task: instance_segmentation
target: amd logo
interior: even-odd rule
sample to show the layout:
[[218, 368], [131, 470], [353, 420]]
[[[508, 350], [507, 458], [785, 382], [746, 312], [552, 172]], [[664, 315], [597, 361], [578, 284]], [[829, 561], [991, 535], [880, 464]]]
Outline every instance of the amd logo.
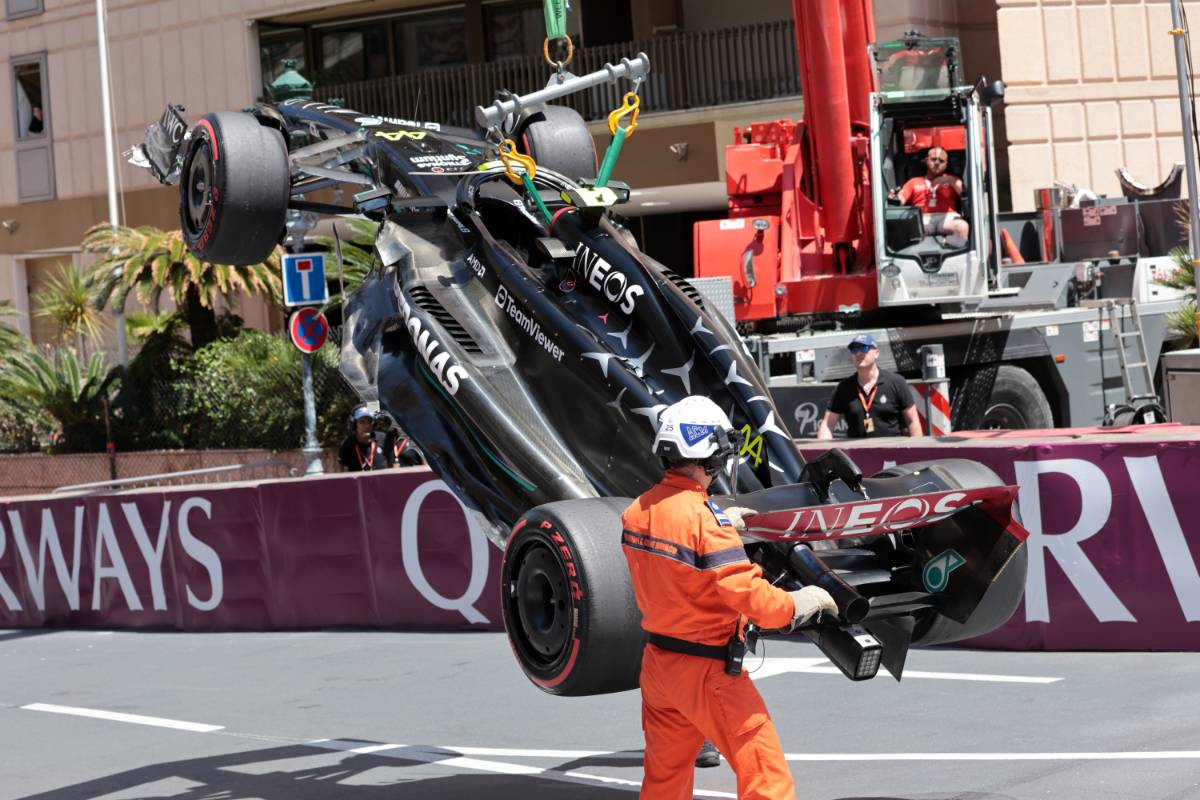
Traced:
[[643, 287], [630, 284], [625, 274], [618, 270], [598, 255], [581, 245], [574, 255], [573, 270], [595, 289], [599, 291], [625, 315], [631, 315], [636, 308], [636, 298], [644, 294]]
[[438, 340], [431, 335], [429, 331], [423, 328], [420, 319], [414, 315], [402, 294], [398, 299], [400, 308], [404, 318], [406, 327], [417, 349], [442, 387], [452, 396], [456, 394], [462, 382], [469, 377], [465, 369], [455, 362]]

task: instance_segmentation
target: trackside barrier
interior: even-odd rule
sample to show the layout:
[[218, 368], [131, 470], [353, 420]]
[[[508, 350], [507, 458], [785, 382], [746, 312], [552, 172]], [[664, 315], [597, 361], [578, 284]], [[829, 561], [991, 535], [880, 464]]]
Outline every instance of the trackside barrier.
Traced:
[[[405, 470], [285, 481], [167, 488], [81, 497], [39, 497], [0, 503], [0, 627], [62, 626], [201, 630], [348, 627], [499, 629], [499, 550], [469, 526], [460, 504], [429, 471]], [[1119, 432], [1044, 431], [1027, 440], [996, 432], [958, 434], [944, 439], [839, 441], [868, 475], [890, 464], [949, 458], [974, 458], [1020, 486], [1019, 511], [1030, 536], [1026, 598], [1008, 624], [971, 644], [1002, 649], [1200, 651], [1200, 494], [1193, 486], [1200, 469], [1200, 428], [1148, 426]], [[811, 457], [825, 448], [803, 447]]]
[[363, 474], [239, 484], [185, 486], [76, 497], [47, 496], [0, 502], [0, 627], [83, 627], [265, 630], [334, 627], [380, 627], [406, 629], [496, 629], [502, 626], [499, 604], [499, 552], [468, 519], [447, 486], [427, 470], [398, 470]]

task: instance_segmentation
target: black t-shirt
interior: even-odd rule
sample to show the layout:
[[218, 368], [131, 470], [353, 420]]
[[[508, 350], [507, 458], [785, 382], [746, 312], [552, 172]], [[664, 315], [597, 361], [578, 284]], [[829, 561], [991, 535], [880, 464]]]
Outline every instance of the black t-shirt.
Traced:
[[[911, 390], [907, 382], [902, 376], [881, 369], [873, 392], [861, 393], [857, 373], [843, 380], [836, 386], [828, 406], [828, 410], [843, 417], [846, 423], [848, 438], [866, 438], [903, 435], [907, 432], [903, 412], [914, 405]], [[864, 396], [870, 409], [871, 427], [866, 424], [867, 413], [864, 408]]]
[[383, 435], [374, 432], [367, 443], [360, 443], [355, 435], [351, 434], [344, 440], [339, 449], [339, 462], [349, 471], [364, 471], [385, 469], [391, 466], [387, 457], [381, 441]]

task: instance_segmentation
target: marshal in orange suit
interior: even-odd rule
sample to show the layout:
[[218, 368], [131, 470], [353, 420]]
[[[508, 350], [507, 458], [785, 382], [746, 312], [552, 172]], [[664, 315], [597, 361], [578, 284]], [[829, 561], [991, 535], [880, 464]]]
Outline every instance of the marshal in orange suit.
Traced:
[[762, 576], [762, 570], [748, 559], [739, 535], [729, 519], [707, 496], [707, 487], [738, 453], [737, 436], [726, 414], [709, 399], [693, 395], [663, 410], [653, 450], [667, 469], [664, 479], [635, 500], [623, 515], [623, 545], [645, 630], [649, 633], [640, 678], [645, 749], [645, 775], [640, 797], [655, 800], [682, 800], [693, 797], [693, 761], [704, 738], [711, 740], [737, 773], [738, 798], [794, 798], [793, 780], [774, 726], [758, 692], [746, 674], [726, 669], [728, 645], [747, 620], [766, 628], [784, 628], [805, 622], [822, 611], [837, 612], [832, 598], [817, 586], [790, 592], [771, 586]]

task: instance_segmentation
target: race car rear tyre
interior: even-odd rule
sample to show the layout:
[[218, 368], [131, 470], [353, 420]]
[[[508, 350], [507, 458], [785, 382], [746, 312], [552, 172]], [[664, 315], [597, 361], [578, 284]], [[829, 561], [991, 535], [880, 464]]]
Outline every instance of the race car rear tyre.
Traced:
[[558, 172], [573, 180], [581, 178], [594, 179], [597, 173], [596, 151], [594, 141], [585, 121], [577, 112], [568, 107], [548, 105], [526, 120], [519, 132], [518, 141], [520, 150], [533, 158], [536, 164]]
[[503, 614], [510, 644], [528, 679], [548, 693], [567, 697], [618, 692], [637, 688], [645, 636], [622, 549], [620, 513], [631, 503], [628, 499], [598, 498], [548, 503], [530, 510], [518, 521], [506, 547], [502, 567]]
[[253, 115], [237, 112], [205, 114], [193, 129], [181, 170], [180, 197], [181, 229], [187, 248], [198, 257], [214, 264], [245, 265], [259, 263], [268, 258], [283, 236], [291, 184], [286, 145], [279, 130], [259, 124]]

